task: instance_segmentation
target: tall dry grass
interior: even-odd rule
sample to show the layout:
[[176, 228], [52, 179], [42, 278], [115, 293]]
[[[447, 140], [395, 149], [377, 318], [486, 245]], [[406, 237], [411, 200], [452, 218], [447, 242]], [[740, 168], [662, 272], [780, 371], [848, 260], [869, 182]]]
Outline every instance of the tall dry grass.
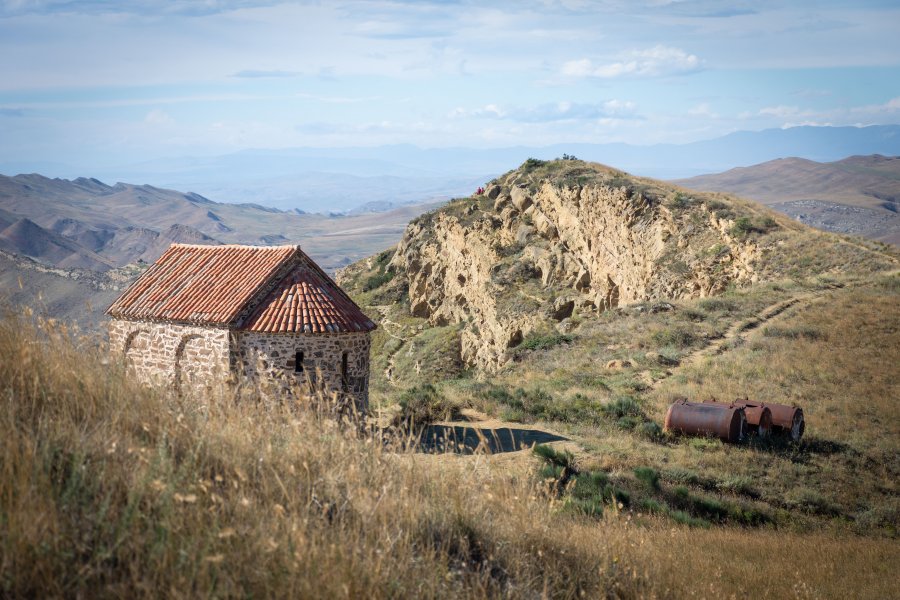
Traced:
[[459, 464], [427, 472], [407, 454], [392, 451], [379, 436], [359, 436], [355, 430], [305, 410], [229, 397], [184, 398], [140, 387], [129, 380], [118, 365], [106, 365], [102, 352], [74, 340], [56, 324], [36, 328], [26, 320], [11, 318], [0, 324], [0, 374], [3, 408], [0, 424], [0, 594], [18, 597], [92, 595], [139, 596], [220, 596], [381, 597], [493, 596], [525, 590], [552, 590], [555, 596], [595, 593], [616, 578], [600, 569], [603, 553], [572, 545], [565, 532], [553, 526], [552, 509], [527, 482], [497, 484], [488, 473]]
[[79, 340], [59, 325], [7, 316], [0, 329], [0, 597], [196, 597], [200, 596], [353, 597], [655, 597], [756, 595], [761, 597], [846, 596], [887, 597], [893, 588], [884, 566], [898, 564], [897, 545], [886, 541], [733, 529], [689, 530], [649, 517], [610, 509], [600, 521], [565, 514], [535, 480], [491, 457], [432, 457], [401, 450], [376, 435], [364, 435], [310, 411], [231, 396], [224, 391], [189, 399], [136, 386], [91, 340]]

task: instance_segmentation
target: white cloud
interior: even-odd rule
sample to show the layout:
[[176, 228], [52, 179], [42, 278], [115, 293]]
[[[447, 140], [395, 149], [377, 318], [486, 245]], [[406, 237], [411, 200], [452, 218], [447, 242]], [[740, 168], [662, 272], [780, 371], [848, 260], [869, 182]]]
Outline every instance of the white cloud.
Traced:
[[813, 113], [809, 111], [805, 111], [796, 106], [779, 105], [777, 106], [764, 107], [758, 111], [758, 116], [768, 116], [780, 118], [795, 118], [801, 116], [809, 116]]
[[690, 54], [679, 48], [658, 45], [644, 50], [635, 50], [621, 56], [619, 61], [609, 63], [597, 64], [587, 58], [569, 61], [563, 64], [562, 75], [569, 77], [588, 77], [607, 78], [630, 77], [654, 77], [685, 74], [699, 70], [702, 66], [702, 61], [695, 54]]
[[687, 110], [687, 115], [712, 119], [717, 119], [720, 115], [713, 111], [708, 103], [701, 103]]
[[159, 126], [166, 126], [174, 124], [175, 120], [166, 112], [160, 109], [151, 110], [145, 117], [144, 121], [150, 125]]
[[613, 99], [598, 103], [581, 103], [566, 101], [543, 104], [531, 107], [505, 107], [494, 104], [489, 104], [473, 110], [469, 110], [459, 107], [450, 112], [449, 116], [456, 118], [465, 117], [507, 120], [529, 123], [541, 123], [561, 121], [585, 121], [605, 119], [634, 119], [639, 118], [636, 111], [636, 106], [635, 102]]

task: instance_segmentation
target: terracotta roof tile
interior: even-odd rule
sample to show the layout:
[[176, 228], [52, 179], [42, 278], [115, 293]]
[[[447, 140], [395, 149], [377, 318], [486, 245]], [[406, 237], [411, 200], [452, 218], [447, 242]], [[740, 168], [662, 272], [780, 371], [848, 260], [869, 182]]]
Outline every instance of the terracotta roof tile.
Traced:
[[[325, 333], [336, 332], [369, 331], [377, 327], [343, 291], [297, 246], [262, 247], [230, 245], [212, 246], [174, 244], [111, 305], [107, 312], [111, 316], [135, 320], [188, 322], [203, 325], [228, 325], [251, 331]], [[251, 316], [241, 323], [241, 317], [249, 311]]]
[[304, 254], [297, 265], [260, 304], [248, 320], [242, 324], [241, 329], [262, 332], [294, 332], [321, 333], [369, 331], [377, 327], [343, 291], [310, 259]]

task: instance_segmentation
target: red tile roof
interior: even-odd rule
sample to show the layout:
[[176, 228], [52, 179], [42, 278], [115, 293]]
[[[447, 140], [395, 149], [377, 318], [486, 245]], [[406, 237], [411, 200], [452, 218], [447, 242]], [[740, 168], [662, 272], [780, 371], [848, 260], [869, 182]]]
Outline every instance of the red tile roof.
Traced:
[[324, 333], [373, 330], [376, 326], [343, 291], [297, 246], [260, 247], [231, 245], [213, 246], [174, 244], [106, 310], [110, 316], [134, 320], [186, 322], [191, 324], [228, 326], [252, 331]]

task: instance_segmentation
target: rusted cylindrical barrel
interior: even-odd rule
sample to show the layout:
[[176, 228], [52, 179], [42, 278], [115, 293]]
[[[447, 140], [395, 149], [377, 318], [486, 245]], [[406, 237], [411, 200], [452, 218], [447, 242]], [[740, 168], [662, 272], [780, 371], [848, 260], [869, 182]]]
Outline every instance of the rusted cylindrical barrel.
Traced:
[[[755, 403], [745, 399], [738, 399], [730, 404], [744, 409], [747, 422], [748, 433], [755, 433], [760, 437], [766, 437], [771, 433], [772, 425], [772, 414], [769, 405], [761, 403]], [[718, 403], [715, 399], [704, 401], [704, 403], [717, 404], [728, 406], [729, 403]]]
[[799, 442], [805, 430], [805, 422], [802, 408], [786, 405], [765, 403], [765, 406], [770, 409], [772, 416], [773, 431], [785, 434], [794, 442]]
[[708, 435], [715, 436], [725, 441], [735, 443], [742, 441], [746, 434], [746, 415], [742, 407], [720, 403], [692, 403], [685, 400], [677, 400], [669, 408], [666, 414], [664, 428], [668, 431], [690, 435]]

